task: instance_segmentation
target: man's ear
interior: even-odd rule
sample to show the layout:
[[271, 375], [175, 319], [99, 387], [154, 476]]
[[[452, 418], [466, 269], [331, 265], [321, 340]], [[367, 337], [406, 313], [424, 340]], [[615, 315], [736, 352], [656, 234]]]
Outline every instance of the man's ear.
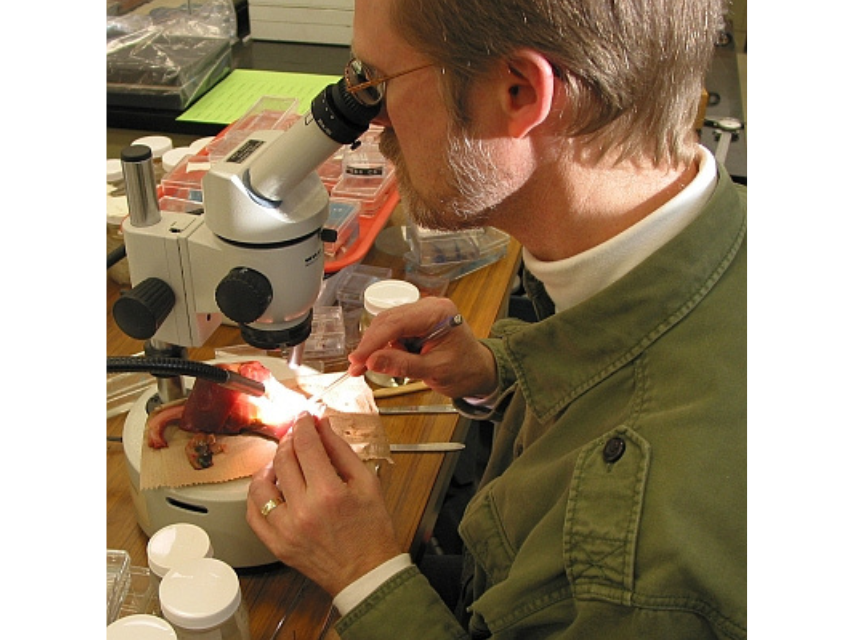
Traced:
[[555, 80], [553, 67], [542, 54], [533, 50], [524, 49], [518, 51], [506, 61], [506, 68], [500, 77], [501, 104], [508, 122], [508, 133], [515, 138], [522, 138], [548, 118], [553, 105]]

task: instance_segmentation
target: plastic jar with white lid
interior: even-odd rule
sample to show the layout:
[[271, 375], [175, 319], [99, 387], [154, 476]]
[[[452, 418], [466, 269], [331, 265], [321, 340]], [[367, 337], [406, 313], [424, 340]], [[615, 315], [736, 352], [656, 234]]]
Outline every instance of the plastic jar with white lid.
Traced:
[[164, 172], [167, 176], [187, 155], [192, 155], [192, 152], [189, 147], [178, 147], [169, 150], [164, 154], [162, 160]]
[[213, 557], [213, 548], [208, 534], [201, 527], [188, 523], [176, 523], [160, 529], [151, 536], [147, 545], [147, 553], [148, 565], [152, 579], [157, 582], [161, 581], [170, 569], [188, 560]]
[[[122, 221], [128, 214], [128, 209], [122, 165], [120, 159], [107, 159], [106, 173], [107, 183], [107, 255], [123, 245], [123, 236], [121, 230]], [[129, 267], [125, 258], [108, 269], [108, 275], [117, 283], [121, 285], [130, 285]]]
[[170, 570], [162, 580], [159, 590], [160, 605], [164, 617], [175, 629], [179, 640], [251, 640], [247, 615], [237, 574], [229, 565], [215, 558], [201, 558], [184, 562]]
[[[383, 311], [405, 304], [416, 302], [420, 296], [420, 290], [411, 283], [400, 280], [388, 279], [373, 283], [364, 290], [363, 297], [363, 311], [360, 323], [360, 332], [364, 332], [376, 316]], [[375, 384], [385, 387], [393, 387], [408, 383], [408, 379], [396, 377], [367, 370], [365, 377]]]
[[178, 636], [173, 627], [166, 621], [156, 616], [147, 614], [135, 614], [120, 618], [107, 626], [106, 640], [178, 640]]
[[172, 139], [166, 136], [158, 135], [139, 137], [130, 144], [135, 145], [143, 145], [151, 148], [155, 177], [155, 184], [159, 184], [166, 172], [163, 165], [163, 155], [174, 147]]

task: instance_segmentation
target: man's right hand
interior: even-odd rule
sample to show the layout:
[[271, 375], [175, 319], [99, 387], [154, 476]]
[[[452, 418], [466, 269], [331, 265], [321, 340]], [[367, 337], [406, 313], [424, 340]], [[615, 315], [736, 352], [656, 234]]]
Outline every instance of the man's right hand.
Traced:
[[392, 308], [377, 315], [365, 332], [358, 346], [349, 356], [351, 375], [361, 375], [367, 370], [394, 376], [422, 380], [435, 391], [452, 398], [471, 397], [485, 397], [492, 393], [497, 385], [496, 365], [491, 351], [483, 345], [464, 322], [443, 335], [426, 343], [419, 353], [411, 353], [405, 349], [403, 340], [427, 336], [439, 323], [457, 314], [458, 310], [453, 302], [446, 298], [426, 297], [414, 303]]

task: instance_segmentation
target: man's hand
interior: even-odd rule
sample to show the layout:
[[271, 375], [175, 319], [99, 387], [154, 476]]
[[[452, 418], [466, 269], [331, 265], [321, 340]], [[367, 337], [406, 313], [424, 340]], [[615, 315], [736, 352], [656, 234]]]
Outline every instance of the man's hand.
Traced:
[[[378, 478], [368, 469], [349, 445], [332, 430], [327, 420], [317, 421], [307, 413], [299, 417], [291, 431], [280, 443], [272, 464], [262, 469], [253, 478], [248, 492], [247, 520], [262, 542], [285, 564], [298, 570], [334, 596], [352, 582], [401, 552], [385, 505]], [[264, 516], [260, 510], [272, 499], [284, 500]]]
[[364, 334], [358, 346], [349, 356], [350, 363], [349, 372], [353, 375], [361, 375], [368, 370], [395, 376], [422, 380], [435, 391], [452, 398], [487, 396], [497, 387], [496, 365], [491, 351], [481, 344], [468, 325], [464, 322], [438, 338], [428, 341], [419, 353], [411, 353], [405, 349], [405, 340], [427, 336], [440, 323], [458, 313], [456, 306], [447, 298], [426, 297], [414, 303], [392, 308], [377, 315]]

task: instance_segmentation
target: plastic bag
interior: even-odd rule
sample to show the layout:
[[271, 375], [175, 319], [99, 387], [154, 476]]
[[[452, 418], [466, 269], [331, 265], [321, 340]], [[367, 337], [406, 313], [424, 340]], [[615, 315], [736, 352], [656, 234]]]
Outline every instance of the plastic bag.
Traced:
[[110, 15], [110, 4], [107, 19], [107, 81], [108, 105], [160, 108], [182, 110], [202, 95], [231, 71], [231, 44], [236, 40], [237, 20], [232, 0], [209, 0], [199, 3], [155, 1], [135, 7], [132, 12], [121, 15]]

